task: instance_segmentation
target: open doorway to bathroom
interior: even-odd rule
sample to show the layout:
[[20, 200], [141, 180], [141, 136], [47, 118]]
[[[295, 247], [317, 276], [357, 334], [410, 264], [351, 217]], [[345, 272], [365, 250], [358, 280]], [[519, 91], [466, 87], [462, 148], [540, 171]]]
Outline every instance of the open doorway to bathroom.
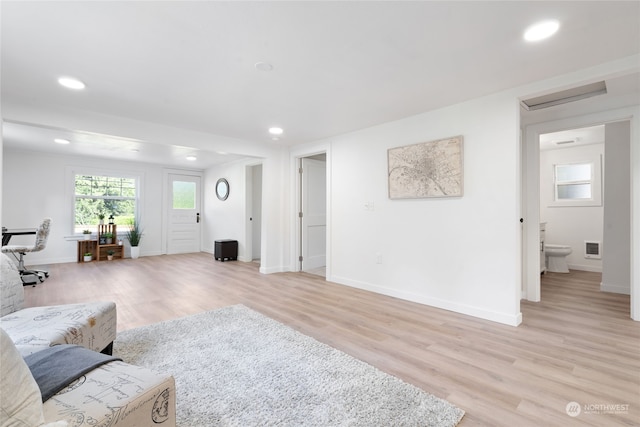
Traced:
[[[600, 282], [600, 291], [625, 294], [629, 295], [631, 290], [631, 169], [630, 121], [624, 120], [615, 122], [540, 134], [539, 173], [539, 205], [542, 243], [541, 250], [555, 244], [554, 253], [558, 247], [569, 249], [558, 254], [546, 254], [546, 263], [542, 264], [543, 252], [541, 258], [541, 270], [553, 266], [547, 274], [559, 274], [563, 271], [591, 275]], [[543, 283], [548, 277], [542, 276]]]
[[[567, 272], [577, 270], [602, 273], [602, 265], [601, 252], [603, 236], [603, 222], [602, 171], [605, 147], [605, 125], [599, 125], [542, 134], [539, 138], [540, 150], [540, 212], [541, 234], [541, 272]], [[596, 246], [596, 251], [586, 249]]]

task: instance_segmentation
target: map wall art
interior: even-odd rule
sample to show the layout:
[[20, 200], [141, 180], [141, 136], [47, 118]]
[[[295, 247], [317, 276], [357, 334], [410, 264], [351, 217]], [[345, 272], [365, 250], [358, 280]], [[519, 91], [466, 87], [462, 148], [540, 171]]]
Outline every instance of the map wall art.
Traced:
[[417, 144], [388, 149], [388, 175], [389, 199], [431, 198], [436, 197], [461, 197], [463, 193], [463, 136], [458, 136]]

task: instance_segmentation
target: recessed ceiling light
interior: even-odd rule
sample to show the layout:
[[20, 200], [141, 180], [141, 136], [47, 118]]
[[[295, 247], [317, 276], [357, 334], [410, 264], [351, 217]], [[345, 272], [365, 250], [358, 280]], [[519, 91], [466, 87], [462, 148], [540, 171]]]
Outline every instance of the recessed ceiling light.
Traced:
[[274, 67], [273, 66], [272, 64], [265, 62], [258, 62], [254, 65], [257, 70], [264, 71], [272, 71]]
[[542, 21], [532, 25], [533, 26], [528, 27], [524, 34], [524, 39], [531, 42], [538, 41], [545, 39], [551, 36], [557, 32], [559, 28], [559, 22], [555, 20], [548, 20], [546, 21]]
[[269, 133], [273, 135], [280, 135], [283, 133], [283, 129], [278, 127], [273, 127], [269, 128]]
[[196, 156], [187, 156], [186, 159], [190, 161], [194, 161], [198, 159], [197, 158]]
[[65, 144], [70, 144], [70, 141], [65, 139], [60, 138], [56, 138], [55, 140], [54, 138], [54, 142], [58, 144], [67, 145]]
[[84, 89], [86, 87], [84, 83], [81, 81], [77, 79], [69, 77], [62, 77], [58, 79], [59, 84], [67, 88], [78, 90]]

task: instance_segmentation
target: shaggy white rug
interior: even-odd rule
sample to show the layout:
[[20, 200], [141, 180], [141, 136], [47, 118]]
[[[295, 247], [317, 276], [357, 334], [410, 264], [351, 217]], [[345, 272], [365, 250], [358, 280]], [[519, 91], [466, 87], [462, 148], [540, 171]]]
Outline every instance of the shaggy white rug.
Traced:
[[217, 310], [126, 331], [119, 333], [114, 345], [114, 353], [126, 362], [173, 374], [176, 382], [177, 422], [180, 427], [218, 426], [456, 426], [465, 412], [440, 399], [333, 348], [319, 342], [242, 305], [236, 305]]

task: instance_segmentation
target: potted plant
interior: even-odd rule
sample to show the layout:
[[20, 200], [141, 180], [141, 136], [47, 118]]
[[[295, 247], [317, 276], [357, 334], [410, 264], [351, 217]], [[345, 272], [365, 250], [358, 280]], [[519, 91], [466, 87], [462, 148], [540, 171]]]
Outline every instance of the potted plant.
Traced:
[[107, 253], [107, 260], [109, 261], [113, 260], [113, 258], [115, 251], [113, 250], [108, 250]]
[[112, 244], [113, 242], [113, 234], [110, 232], [108, 232], [103, 234], [106, 240], [106, 244]]
[[105, 216], [103, 213], [99, 213], [101, 214], [98, 214], [99, 224], [104, 224], [104, 220]]
[[92, 261], [92, 254], [91, 252], [87, 252], [85, 253], [84, 254], [84, 262], [88, 262]]
[[131, 246], [131, 258], [135, 259], [139, 257], [139, 246], [141, 239], [143, 235], [142, 229], [138, 220], [133, 218], [129, 223], [129, 228], [125, 233], [128, 240]]
[[82, 231], [84, 238], [84, 240], [90, 240], [91, 238], [91, 230], [87, 229], [86, 229]]

